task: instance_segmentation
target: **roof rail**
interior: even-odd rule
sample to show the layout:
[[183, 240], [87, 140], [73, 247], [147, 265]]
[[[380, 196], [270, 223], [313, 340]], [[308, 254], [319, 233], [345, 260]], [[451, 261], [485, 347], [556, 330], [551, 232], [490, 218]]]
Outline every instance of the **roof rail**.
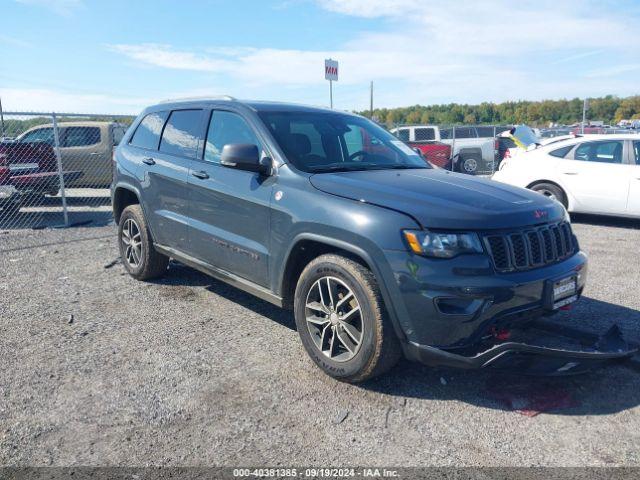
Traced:
[[216, 100], [236, 101], [237, 99], [229, 95], [219, 95], [217, 96], [203, 96], [187, 97], [170, 99], [166, 99], [160, 102], [160, 104], [190, 101]]

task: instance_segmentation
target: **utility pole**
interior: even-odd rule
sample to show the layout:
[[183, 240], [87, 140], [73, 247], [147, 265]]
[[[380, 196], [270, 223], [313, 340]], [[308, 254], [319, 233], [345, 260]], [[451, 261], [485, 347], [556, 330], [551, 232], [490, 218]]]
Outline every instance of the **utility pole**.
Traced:
[[584, 130], [586, 121], [586, 111], [588, 110], [589, 106], [589, 102], [587, 98], [585, 98], [583, 102], [583, 112], [582, 119], [581, 134], [584, 134]]
[[373, 119], [373, 81], [371, 81], [370, 84], [370, 119]]

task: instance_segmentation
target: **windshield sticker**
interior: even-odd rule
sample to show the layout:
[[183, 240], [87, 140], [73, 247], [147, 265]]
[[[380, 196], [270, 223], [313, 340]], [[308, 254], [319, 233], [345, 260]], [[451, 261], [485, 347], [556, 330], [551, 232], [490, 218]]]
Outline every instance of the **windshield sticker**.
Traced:
[[404, 143], [401, 141], [394, 140], [396, 141], [391, 141], [392, 144], [398, 148], [404, 153], [407, 155], [412, 155], [416, 157], [417, 153]]

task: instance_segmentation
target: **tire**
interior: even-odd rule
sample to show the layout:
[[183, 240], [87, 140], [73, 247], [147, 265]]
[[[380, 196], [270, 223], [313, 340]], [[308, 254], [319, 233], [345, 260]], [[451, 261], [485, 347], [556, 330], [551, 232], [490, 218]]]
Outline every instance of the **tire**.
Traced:
[[472, 155], [471, 156], [461, 157], [459, 164], [459, 168], [460, 172], [471, 175], [475, 175], [478, 171], [480, 166], [481, 160], [479, 157]]
[[140, 205], [134, 204], [125, 208], [121, 214], [118, 229], [118, 241], [122, 263], [126, 271], [134, 278], [138, 280], [147, 280], [159, 277], [165, 273], [170, 259], [156, 251], [145, 219]]
[[[391, 369], [401, 357], [401, 347], [387, 314], [376, 280], [370, 270], [350, 259], [336, 254], [327, 254], [316, 258], [307, 265], [299, 277], [294, 298], [294, 310], [297, 329], [304, 347], [311, 358], [326, 374], [341, 381], [352, 383], [360, 382], [377, 376]], [[328, 280], [332, 286], [331, 296], [326, 285]], [[319, 308], [325, 302], [330, 307]], [[314, 318], [313, 322], [307, 321], [307, 317]]]
[[566, 208], [568, 207], [568, 204], [566, 195], [562, 188], [554, 184], [550, 183], [539, 183], [532, 186], [531, 190], [535, 191], [547, 197], [555, 199], [559, 202]]

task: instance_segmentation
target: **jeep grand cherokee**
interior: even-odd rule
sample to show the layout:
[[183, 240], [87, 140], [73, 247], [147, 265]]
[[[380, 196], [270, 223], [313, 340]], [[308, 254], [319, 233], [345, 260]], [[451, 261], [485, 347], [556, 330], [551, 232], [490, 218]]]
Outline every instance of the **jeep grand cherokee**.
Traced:
[[631, 356], [637, 349], [626, 344], [615, 327], [601, 337], [567, 328], [559, 322], [542, 319], [580, 299], [587, 277], [587, 265], [562, 204], [531, 191], [432, 168], [409, 147], [373, 122], [353, 114], [297, 105], [218, 99], [165, 102], [148, 108], [135, 121], [116, 150], [112, 198], [124, 268], [136, 279], [147, 280], [165, 273], [170, 257], [282, 307], [292, 309], [301, 341], [313, 361], [330, 376], [353, 383], [389, 370], [402, 355], [429, 365], [514, 368], [529, 373], [575, 373], [604, 362]]

